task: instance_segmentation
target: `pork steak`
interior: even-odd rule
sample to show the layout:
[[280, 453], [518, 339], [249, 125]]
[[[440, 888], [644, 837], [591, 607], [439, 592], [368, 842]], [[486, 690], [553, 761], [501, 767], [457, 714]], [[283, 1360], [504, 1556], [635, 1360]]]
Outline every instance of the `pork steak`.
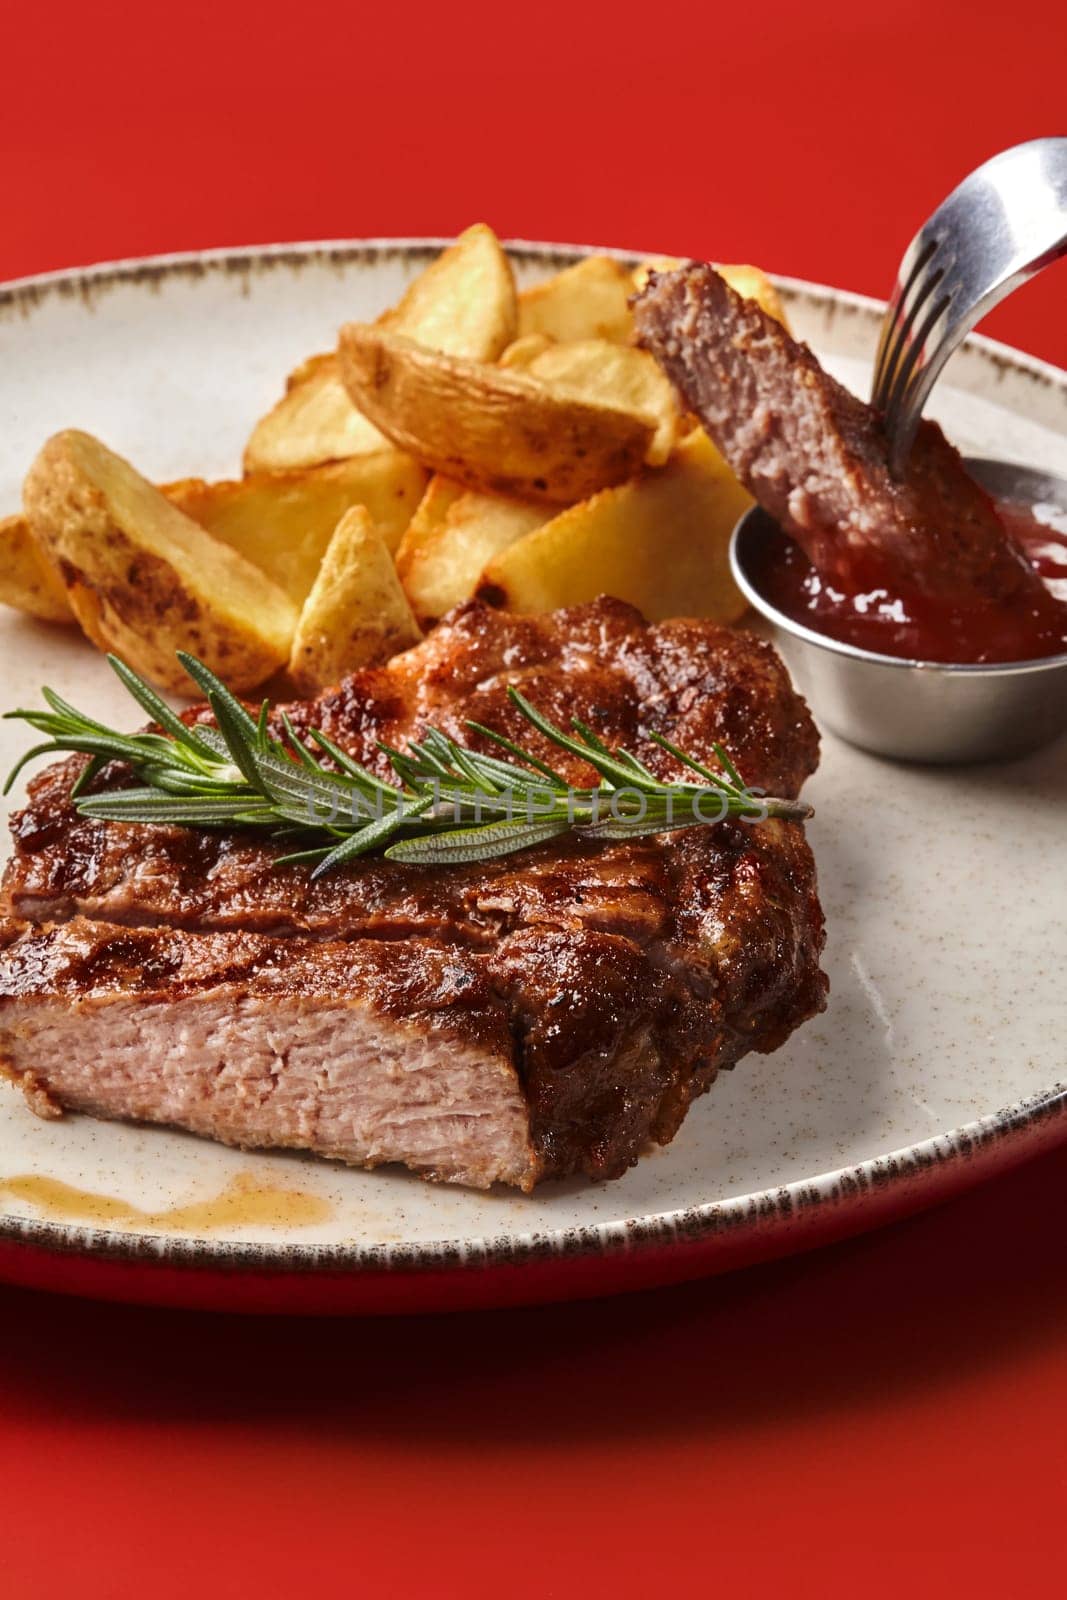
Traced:
[[[373, 859], [313, 881], [306, 865], [276, 865], [283, 848], [258, 835], [96, 822], [78, 817], [68, 795], [82, 757], [44, 770], [12, 824], [15, 848], [6, 872], [0, 942], [0, 1065], [44, 1115], [66, 1108], [104, 1117], [171, 1124], [242, 1147], [298, 1147], [360, 1166], [398, 1161], [439, 1180], [530, 1189], [543, 1178], [578, 1172], [600, 1179], [624, 1173], [649, 1140], [670, 1141], [694, 1097], [750, 1050], [771, 1051], [824, 1004], [823, 927], [810, 848], [797, 822], [727, 823], [603, 847], [569, 837], [488, 864], [430, 869]], [[605, 599], [546, 617], [513, 617], [472, 602], [457, 609], [416, 649], [288, 711], [299, 729], [317, 725], [357, 759], [391, 777], [377, 741], [401, 746], [433, 725], [489, 751], [466, 727], [468, 717], [501, 730], [554, 761], [572, 783], [594, 783], [594, 774], [532, 733], [506, 695], [512, 682], [557, 722], [578, 714], [612, 744], [625, 744], [665, 778], [678, 771], [649, 735], [656, 730], [707, 760], [721, 741], [752, 785], [792, 798], [817, 762], [816, 730], [770, 645], [701, 621], [646, 624], [633, 608]], [[125, 781], [116, 766], [94, 780], [98, 789]]]

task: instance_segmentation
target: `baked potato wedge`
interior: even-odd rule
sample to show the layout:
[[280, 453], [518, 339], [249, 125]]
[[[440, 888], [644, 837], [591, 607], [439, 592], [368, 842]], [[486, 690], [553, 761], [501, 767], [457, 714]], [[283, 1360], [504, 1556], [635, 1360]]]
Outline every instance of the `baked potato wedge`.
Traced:
[[[388, 547], [394, 551], [419, 504], [428, 474], [410, 457], [388, 446], [375, 453], [302, 471], [252, 475], [237, 481], [180, 480], [159, 486], [164, 497], [202, 527], [257, 566], [287, 592], [298, 607], [303, 604], [315, 580], [325, 550], [342, 513], [354, 504], [365, 504]], [[47, 621], [75, 622], [61, 581], [38, 550], [24, 515], [0, 520], [0, 601]]]
[[[511, 265], [491, 228], [478, 223], [466, 231], [413, 281], [397, 305], [379, 317], [379, 325], [446, 353], [492, 362], [517, 334], [517, 300]], [[310, 357], [289, 377], [284, 398], [256, 424], [245, 450], [243, 466], [247, 473], [295, 469], [379, 451], [388, 441], [354, 406], [340, 379], [336, 357], [332, 352]]]
[[633, 290], [631, 272], [621, 263], [607, 256], [591, 256], [522, 291], [518, 301], [518, 335], [543, 334], [556, 341], [565, 342], [597, 338], [626, 344], [633, 332], [633, 321], [628, 302]]
[[682, 430], [682, 415], [672, 384], [648, 351], [598, 338], [556, 344], [538, 335], [526, 335], [506, 351], [501, 364], [555, 388], [567, 390], [589, 400], [644, 415], [654, 423], [655, 430], [645, 458], [647, 465], [660, 466], [667, 460]]
[[417, 642], [421, 635], [398, 578], [391, 553], [363, 506], [347, 510], [337, 525], [299, 619], [292, 646], [288, 673], [301, 693], [308, 694], [336, 682], [352, 671], [384, 660]]
[[410, 457], [388, 446], [380, 451], [300, 472], [251, 475], [239, 481], [207, 482], [195, 478], [166, 485], [162, 491], [169, 501], [212, 534], [259, 567], [300, 606], [310, 593], [332, 534], [344, 512], [357, 503], [366, 507], [375, 527], [391, 551], [395, 549], [421, 500], [428, 474]]
[[188, 681], [174, 654], [180, 648], [197, 655], [238, 692], [254, 689], [288, 659], [298, 612], [289, 597], [256, 566], [193, 522], [123, 459], [88, 434], [70, 430], [48, 440], [31, 467], [24, 486], [24, 508], [33, 537], [62, 580], [71, 609], [89, 638], [101, 648], [113, 651], [162, 688], [187, 694]]
[[397, 304], [378, 319], [378, 325], [406, 336], [433, 350], [476, 360], [495, 361], [518, 332], [517, 294], [511, 265], [493, 230], [484, 224], [475, 224], [467, 230], [414, 280]]
[[633, 603], [650, 621], [676, 616], [706, 616], [727, 624], [743, 614], [746, 606], [729, 573], [728, 544], [732, 527], [752, 502], [706, 435], [698, 429], [685, 439], [667, 466], [577, 504], [503, 550], [486, 566], [476, 592], [488, 602], [519, 612], [538, 612], [586, 602], [605, 592]]
[[395, 552], [394, 560], [401, 578], [423, 544], [431, 540], [444, 525], [448, 511], [453, 503], [467, 492], [464, 486], [435, 473], [430, 478], [423, 496]]
[[552, 508], [464, 489], [436, 476], [420, 510], [401, 542], [396, 558], [397, 572], [417, 619], [428, 626], [473, 594], [483, 569], [498, 553], [549, 519]]
[[521, 373], [428, 350], [408, 338], [377, 327], [349, 323], [340, 334], [341, 374], [355, 404], [400, 447], [434, 470], [477, 490], [565, 505], [637, 473], [646, 456], [656, 429], [645, 415], [585, 399], [569, 390], [551, 388]]
[[502, 352], [498, 363], [500, 367], [510, 370], [526, 370], [534, 360], [546, 351], [557, 347], [558, 342], [544, 333], [528, 333], [517, 338]]
[[24, 516], [17, 514], [0, 519], [0, 602], [44, 622], [72, 624], [75, 620], [62, 583], [54, 569], [41, 553]]
[[331, 352], [309, 358], [288, 379], [284, 396], [255, 426], [244, 451], [243, 468], [249, 474], [307, 469], [324, 463], [380, 452], [390, 446], [388, 440], [354, 408], [340, 379], [336, 356]]

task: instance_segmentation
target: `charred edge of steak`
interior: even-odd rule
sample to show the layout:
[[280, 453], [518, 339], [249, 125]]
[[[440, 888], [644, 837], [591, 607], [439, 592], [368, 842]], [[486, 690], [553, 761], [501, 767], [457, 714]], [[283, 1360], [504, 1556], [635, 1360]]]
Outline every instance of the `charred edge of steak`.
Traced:
[[741, 298], [711, 266], [695, 264], [652, 276], [633, 306], [639, 339], [669, 375], [689, 409], [695, 412], [736, 474], [764, 508], [799, 542], [818, 571], [851, 591], [905, 580], [917, 589], [961, 603], [969, 599], [1027, 602], [1046, 592], [1008, 536], [987, 493], [969, 476], [957, 452], [934, 423], [922, 421], [902, 481], [892, 477], [880, 416], [826, 373], [808, 346], [797, 341], [754, 301]]

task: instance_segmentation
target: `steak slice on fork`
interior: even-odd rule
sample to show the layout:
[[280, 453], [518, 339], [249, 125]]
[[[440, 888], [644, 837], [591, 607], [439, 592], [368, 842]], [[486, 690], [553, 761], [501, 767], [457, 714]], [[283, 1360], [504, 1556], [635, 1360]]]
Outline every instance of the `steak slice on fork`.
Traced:
[[808, 346], [798, 342], [754, 301], [740, 297], [710, 265], [693, 264], [652, 276], [633, 306], [639, 338], [671, 378], [688, 408], [697, 415], [735, 473], [769, 514], [797, 541], [821, 576], [849, 593], [905, 586], [960, 606], [990, 603], [1048, 609], [1049, 595], [1004, 528], [991, 497], [969, 475], [960, 456], [934, 422], [922, 420], [902, 479], [895, 479], [889, 469], [887, 444], [879, 415], [826, 372]]

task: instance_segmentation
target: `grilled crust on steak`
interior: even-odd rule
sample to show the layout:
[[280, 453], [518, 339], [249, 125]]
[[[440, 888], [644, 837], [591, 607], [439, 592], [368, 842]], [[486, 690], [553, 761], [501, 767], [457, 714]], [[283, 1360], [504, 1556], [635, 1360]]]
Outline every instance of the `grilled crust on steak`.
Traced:
[[[68, 793], [81, 758], [43, 772], [13, 823], [16, 851], [5, 876], [6, 948], [0, 959], [0, 1059], [34, 1096], [98, 1114], [170, 1123], [242, 1145], [297, 1145], [362, 1165], [393, 1159], [452, 1182], [533, 1184], [555, 1174], [619, 1175], [649, 1139], [670, 1140], [693, 1097], [749, 1050], [772, 1050], [823, 1004], [822, 923], [810, 850], [797, 823], [734, 823], [601, 847], [571, 837], [493, 863], [429, 870], [376, 860], [313, 882], [304, 865], [276, 866], [282, 847], [252, 835], [98, 823], [76, 817]], [[647, 625], [631, 607], [604, 600], [547, 617], [512, 617], [473, 603], [460, 607], [417, 649], [289, 711], [298, 727], [319, 726], [352, 755], [388, 774], [377, 740], [400, 746], [431, 723], [474, 743], [466, 718], [499, 727], [556, 761], [572, 782], [594, 781], [584, 764], [540, 743], [505, 694], [514, 682], [554, 719], [582, 716], [609, 742], [626, 743], [665, 777], [676, 769], [648, 734], [655, 729], [706, 758], [721, 741], [751, 783], [791, 798], [816, 763], [817, 735], [771, 647], [700, 621]], [[125, 781], [116, 767], [97, 777], [97, 788]]]
[[960, 456], [935, 423], [922, 420], [900, 481], [889, 470], [886, 438], [879, 415], [826, 373], [809, 347], [795, 340], [754, 301], [742, 298], [708, 265], [692, 264], [664, 274], [653, 274], [634, 306], [638, 337], [668, 374], [689, 409], [697, 414], [735, 473], [765, 509], [796, 539], [820, 574], [852, 593], [883, 585], [893, 591], [901, 575], [919, 590], [961, 604], [971, 600], [1047, 605], [1047, 592], [1004, 530], [991, 497], [968, 474]]
[[[818, 734], [771, 645], [699, 620], [646, 625], [636, 610], [619, 602], [603, 601], [542, 617], [510, 616], [473, 601], [456, 609], [421, 645], [380, 669], [362, 672], [316, 699], [287, 708], [299, 732], [316, 725], [358, 760], [395, 782], [379, 740], [399, 748], [432, 724], [490, 754], [495, 748], [467, 728], [468, 719], [497, 728], [555, 764], [570, 782], [596, 782], [592, 769], [541, 738], [512, 705], [506, 689], [514, 683], [555, 721], [584, 717], [610, 743], [631, 747], [655, 771], [676, 777], [675, 763], [648, 736], [655, 731], [712, 760], [714, 741], [724, 745], [751, 786], [792, 798], [817, 764]], [[42, 921], [81, 913], [114, 922], [399, 937], [425, 932], [445, 938], [491, 941], [509, 914], [531, 922], [563, 916], [618, 926], [630, 916], [638, 923], [661, 916], [655, 900], [657, 866], [674, 857], [676, 845], [581, 846], [573, 842], [470, 868], [420, 869], [376, 859], [314, 882], [305, 867], [274, 864], [292, 845], [273, 846], [254, 835], [96, 822], [79, 817], [69, 798], [72, 781], [85, 763], [81, 757], [49, 767], [31, 784], [28, 805], [12, 818], [15, 852], [4, 877], [4, 894], [12, 914]], [[122, 780], [113, 773], [96, 782], [99, 789]]]

